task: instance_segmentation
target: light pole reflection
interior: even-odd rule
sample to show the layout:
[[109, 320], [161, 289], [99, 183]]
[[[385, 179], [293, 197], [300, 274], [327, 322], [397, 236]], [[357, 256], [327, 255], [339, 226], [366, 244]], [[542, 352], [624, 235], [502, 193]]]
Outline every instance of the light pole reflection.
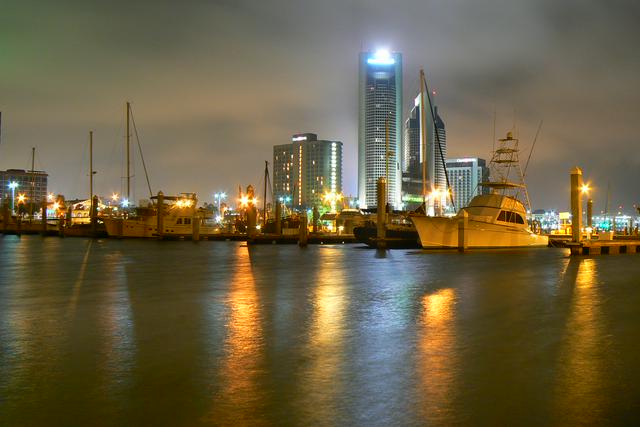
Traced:
[[424, 296], [422, 302], [421, 329], [419, 333], [418, 344], [419, 355], [417, 368], [421, 379], [421, 388], [420, 393], [422, 400], [420, 407], [424, 414], [424, 419], [428, 419], [437, 424], [445, 425], [451, 424], [455, 415], [454, 406], [452, 400], [452, 393], [458, 361], [456, 355], [455, 344], [456, 340], [455, 319], [455, 289], [447, 288]]

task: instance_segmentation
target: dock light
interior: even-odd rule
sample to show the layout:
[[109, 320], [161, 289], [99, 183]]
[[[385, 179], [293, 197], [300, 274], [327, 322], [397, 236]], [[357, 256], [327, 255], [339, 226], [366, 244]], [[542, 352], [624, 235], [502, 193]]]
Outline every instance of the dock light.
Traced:
[[15, 215], [15, 190], [18, 186], [19, 185], [17, 182], [13, 181], [8, 184], [8, 186], [12, 192], [12, 210]]
[[587, 194], [590, 190], [590, 189], [589, 185], [585, 183], [585, 184], [582, 185], [580, 191], [581, 189], [582, 194]]

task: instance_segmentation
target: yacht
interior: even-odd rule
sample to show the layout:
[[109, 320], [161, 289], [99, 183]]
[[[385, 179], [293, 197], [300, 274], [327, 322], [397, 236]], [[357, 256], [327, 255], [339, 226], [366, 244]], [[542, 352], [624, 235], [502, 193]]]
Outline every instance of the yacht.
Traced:
[[[518, 159], [518, 140], [509, 132], [506, 138], [499, 140], [499, 145], [493, 156], [490, 164], [495, 181], [480, 184], [485, 188], [491, 189], [492, 193], [477, 195], [453, 217], [442, 217], [413, 214], [411, 218], [418, 233], [420, 244], [423, 248], [491, 248], [536, 247], [548, 246], [548, 237], [534, 233], [528, 225], [525, 204], [518, 198], [523, 197], [529, 206], [529, 201]], [[510, 172], [518, 175], [519, 182], [508, 181]]]
[[[195, 223], [199, 225], [199, 236], [206, 236], [220, 233], [219, 227], [215, 223], [196, 208], [197, 199], [194, 193], [184, 193], [178, 196], [163, 196], [162, 237], [167, 238], [189, 238], [193, 235]], [[144, 238], [159, 237], [157, 205], [144, 208], [137, 208], [134, 215], [125, 218], [103, 217], [107, 232], [110, 237], [131, 237]], [[157, 199], [156, 195], [151, 199]]]

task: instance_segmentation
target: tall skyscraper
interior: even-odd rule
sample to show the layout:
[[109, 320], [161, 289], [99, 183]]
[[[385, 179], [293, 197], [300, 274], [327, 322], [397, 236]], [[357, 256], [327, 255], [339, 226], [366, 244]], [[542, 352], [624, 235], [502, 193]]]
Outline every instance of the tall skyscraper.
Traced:
[[283, 198], [290, 207], [305, 208], [320, 207], [323, 203], [323, 196], [327, 193], [342, 193], [342, 142], [338, 141], [318, 140], [316, 134], [310, 133], [292, 135], [292, 143], [274, 146], [273, 173], [274, 195], [276, 199]]
[[[402, 125], [402, 57], [400, 53], [392, 53], [383, 50], [375, 52], [361, 52], [359, 62], [359, 127], [358, 150], [358, 189], [359, 207], [364, 208], [377, 206], [376, 183], [379, 177], [387, 176], [387, 201], [393, 208], [399, 208], [401, 204], [401, 195]], [[385, 145], [388, 132], [388, 151]]]
[[476, 158], [458, 158], [454, 159], [446, 159], [447, 170], [454, 200], [456, 209], [467, 206], [471, 199], [476, 195], [489, 193], [489, 189], [482, 187], [481, 183], [489, 180], [489, 170], [484, 159]]
[[[421, 94], [418, 94], [414, 100], [414, 106], [404, 126], [404, 138], [402, 188], [402, 200], [407, 208], [413, 209], [422, 203], [422, 175], [424, 156], [421, 126]], [[437, 189], [437, 194], [444, 195], [447, 189], [444, 162], [447, 152], [445, 124], [438, 112], [437, 106], [433, 107], [435, 118], [435, 126], [427, 98], [425, 102], [425, 119], [427, 144], [426, 151], [426, 170], [427, 214], [433, 214], [436, 202], [447, 204], [447, 200], [440, 197], [429, 197]]]

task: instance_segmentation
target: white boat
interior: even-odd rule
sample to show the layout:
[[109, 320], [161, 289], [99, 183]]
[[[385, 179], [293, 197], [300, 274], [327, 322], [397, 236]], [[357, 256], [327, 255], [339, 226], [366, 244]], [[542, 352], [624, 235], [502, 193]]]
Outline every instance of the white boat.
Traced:
[[[495, 180], [481, 184], [491, 189], [493, 194], [483, 194], [475, 196], [466, 207], [462, 208], [455, 217], [441, 217], [416, 214], [411, 216], [419, 236], [420, 245], [424, 248], [500, 248], [523, 247], [540, 247], [548, 245], [548, 237], [533, 233], [527, 222], [527, 210], [518, 197], [523, 195], [529, 205], [523, 175], [518, 162], [518, 142], [509, 132], [506, 138], [499, 140], [499, 145], [493, 156], [491, 163]], [[519, 183], [508, 182], [509, 172], [519, 172]]]
[[[421, 215], [415, 215], [411, 217], [419, 236], [420, 243], [423, 248], [457, 248], [463, 245], [459, 238], [459, 233], [462, 229], [466, 237], [466, 248], [536, 247], [548, 245], [548, 237], [533, 233], [526, 222], [526, 211], [523, 204], [513, 197], [497, 194], [475, 196], [468, 206], [461, 209], [455, 217], [432, 217]], [[463, 217], [468, 214], [466, 224]]]
[[[201, 237], [212, 235], [220, 233], [220, 229], [212, 220], [211, 216], [205, 216], [203, 211], [196, 209], [197, 200], [194, 194], [184, 194], [180, 196], [164, 196], [162, 226], [162, 238], [189, 238], [193, 236], [195, 223], [199, 226], [199, 233]], [[137, 209], [136, 215], [126, 218], [118, 218], [106, 217], [102, 218], [105, 224], [107, 233], [113, 237], [127, 237], [148, 238], [161, 236], [158, 232], [158, 220], [157, 207]], [[154, 195], [153, 199], [158, 199]]]

